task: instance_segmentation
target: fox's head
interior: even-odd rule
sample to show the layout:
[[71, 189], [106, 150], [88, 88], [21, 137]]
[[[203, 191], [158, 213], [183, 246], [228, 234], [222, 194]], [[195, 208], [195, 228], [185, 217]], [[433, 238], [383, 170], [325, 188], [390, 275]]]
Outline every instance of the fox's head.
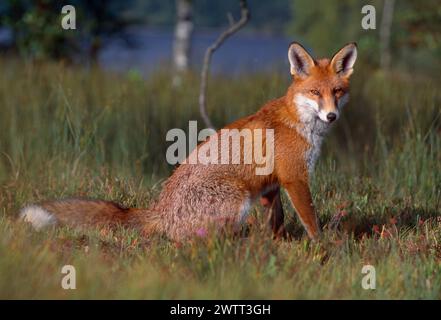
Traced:
[[301, 121], [307, 122], [318, 118], [325, 123], [331, 123], [338, 119], [340, 114], [341, 109], [348, 100], [349, 78], [353, 71], [353, 67], [357, 57], [357, 47], [355, 43], [348, 44], [341, 49], [330, 59], [325, 59], [315, 60], [311, 56], [300, 44], [294, 42], [290, 46], [288, 52], [291, 73], [293, 77], [293, 83], [289, 89], [290, 97], [296, 108]]

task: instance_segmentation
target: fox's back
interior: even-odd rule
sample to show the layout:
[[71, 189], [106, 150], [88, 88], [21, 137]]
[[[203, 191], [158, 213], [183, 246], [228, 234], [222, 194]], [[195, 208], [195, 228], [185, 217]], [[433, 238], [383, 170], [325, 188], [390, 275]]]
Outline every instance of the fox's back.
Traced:
[[[262, 166], [252, 156], [257, 146], [253, 143], [250, 148], [241, 143], [241, 163], [237, 164], [231, 163], [221, 164], [222, 152], [231, 152], [231, 150], [222, 149], [220, 141], [222, 137], [221, 129], [196, 148], [183, 164], [179, 165], [166, 183], [158, 201], [158, 207], [166, 208], [170, 207], [170, 203], [179, 205], [187, 211], [207, 212], [216, 211], [220, 207], [211, 205], [207, 198], [212, 198], [216, 202], [231, 202], [231, 196], [235, 194], [246, 194], [251, 198], [256, 198], [264, 191], [278, 183], [277, 172], [278, 162], [290, 162], [296, 166], [304, 166], [305, 151], [307, 147], [305, 139], [298, 133], [295, 127], [286, 125], [283, 121], [283, 108], [287, 107], [284, 97], [269, 102], [254, 114], [240, 119], [226, 126], [222, 130], [248, 130], [252, 132], [256, 130], [272, 130], [274, 135], [273, 140], [273, 150], [268, 146], [264, 132], [260, 146], [270, 162], [274, 160], [274, 168], [270, 174], [262, 175], [256, 174], [256, 169]], [[218, 143], [218, 164], [189, 163], [189, 159], [203, 147], [213, 143]], [[244, 155], [247, 151], [251, 154], [252, 163], [244, 163]], [[198, 206], [193, 205], [205, 197], [204, 204], [208, 202], [209, 206]], [[170, 211], [177, 211], [174, 206]]]

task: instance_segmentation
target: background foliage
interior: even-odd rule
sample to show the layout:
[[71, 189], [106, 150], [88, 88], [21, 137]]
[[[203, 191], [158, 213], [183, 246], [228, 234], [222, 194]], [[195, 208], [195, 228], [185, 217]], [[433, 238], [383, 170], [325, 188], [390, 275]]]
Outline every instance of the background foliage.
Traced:
[[[39, 58], [68, 58], [80, 54], [89, 54], [94, 61], [98, 52], [111, 36], [121, 36], [130, 46], [130, 39], [124, 34], [128, 26], [145, 25], [155, 28], [173, 28], [175, 17], [175, 0], [130, 0], [126, 1], [112, 0], [93, 0], [89, 1], [77, 0], [68, 1], [48, 0], [7, 0], [0, 4], [0, 21], [11, 28], [13, 32], [13, 40], [11, 45], [23, 55]], [[356, 40], [364, 53], [363, 59], [374, 65], [379, 65], [379, 31], [384, 1], [344, 0], [338, 1], [316, 0], [312, 6], [309, 0], [278, 0], [268, 1], [248, 0], [252, 18], [244, 31], [281, 35], [300, 41], [312, 49], [316, 55], [323, 56], [337, 49], [335, 44], [350, 42]], [[409, 0], [395, 1], [392, 29], [391, 48], [394, 58], [394, 64], [412, 71], [418, 70], [434, 74], [440, 71], [441, 51], [441, 3], [436, 0], [413, 1]], [[205, 0], [193, 0], [194, 12], [194, 21], [196, 30], [224, 27], [228, 24], [227, 14], [230, 13], [237, 18], [239, 14], [238, 0], [211, 1]], [[63, 32], [59, 25], [61, 7], [65, 4], [73, 4], [77, 9], [79, 32]], [[365, 30], [361, 28], [361, 8], [367, 4], [376, 6], [377, 30]]]

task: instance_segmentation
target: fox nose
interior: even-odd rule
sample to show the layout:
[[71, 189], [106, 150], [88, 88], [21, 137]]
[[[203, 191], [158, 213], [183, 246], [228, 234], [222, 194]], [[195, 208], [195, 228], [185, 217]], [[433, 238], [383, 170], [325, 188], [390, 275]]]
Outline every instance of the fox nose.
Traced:
[[332, 122], [336, 120], [337, 116], [335, 113], [331, 112], [327, 114], [327, 118], [329, 122]]

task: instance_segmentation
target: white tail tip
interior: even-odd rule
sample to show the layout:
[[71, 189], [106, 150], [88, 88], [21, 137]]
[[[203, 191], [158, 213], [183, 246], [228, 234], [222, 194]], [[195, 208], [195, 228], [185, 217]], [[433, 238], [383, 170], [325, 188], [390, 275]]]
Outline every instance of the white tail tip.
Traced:
[[27, 222], [31, 223], [36, 230], [40, 230], [45, 227], [51, 225], [55, 224], [56, 220], [54, 216], [49, 212], [43, 208], [35, 205], [31, 205], [24, 208], [20, 211], [20, 218]]

